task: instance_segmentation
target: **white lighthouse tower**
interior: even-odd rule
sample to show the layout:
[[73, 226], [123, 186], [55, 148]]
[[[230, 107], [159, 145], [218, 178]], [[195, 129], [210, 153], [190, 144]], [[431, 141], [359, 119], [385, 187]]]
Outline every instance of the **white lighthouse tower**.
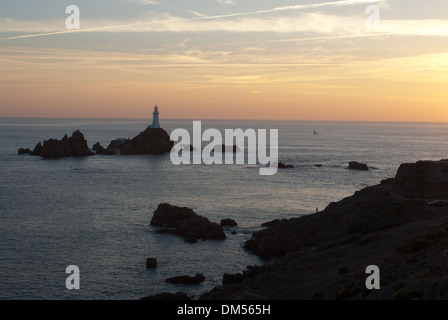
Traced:
[[147, 127], [151, 128], [161, 128], [159, 121], [159, 115], [158, 108], [159, 107], [155, 106], [153, 114], [153, 117], [152, 124]]

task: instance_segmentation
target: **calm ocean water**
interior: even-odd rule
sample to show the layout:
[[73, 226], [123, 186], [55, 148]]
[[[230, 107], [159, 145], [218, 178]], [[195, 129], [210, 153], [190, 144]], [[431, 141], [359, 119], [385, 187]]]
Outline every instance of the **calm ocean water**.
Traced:
[[[19, 147], [34, 148], [37, 142], [52, 138], [60, 138], [78, 129], [84, 133], [90, 147], [98, 140], [104, 147], [113, 139], [120, 137], [134, 137], [149, 124], [149, 120], [48, 119], [0, 119], [0, 299], [134, 299], [166, 291], [182, 291], [195, 298], [220, 283], [223, 273], [234, 273], [244, 270], [246, 266], [264, 263], [241, 247], [261, 223], [277, 218], [289, 218], [312, 213], [318, 208], [323, 210], [329, 203], [351, 195], [357, 190], [393, 176], [401, 163], [426, 159], [437, 160], [448, 157], [448, 124], [424, 124], [261, 121], [202, 121], [203, 128], [230, 129], [234, 128], [279, 129], [279, 161], [295, 165], [294, 169], [280, 170], [275, 176], [259, 176], [258, 166], [250, 165], [172, 165], [169, 156], [96, 156], [79, 159], [44, 160], [26, 155], [16, 155]], [[239, 223], [236, 236], [225, 230], [228, 237], [225, 241], [200, 241], [194, 244], [185, 243], [182, 238], [157, 232], [149, 224], [154, 211], [161, 202], [188, 207], [215, 222], [230, 217]], [[184, 286], [165, 283], [165, 279], [171, 276], [203, 273], [207, 280], [199, 286]], [[65, 289], [65, 268], [70, 265], [78, 265], [81, 276], [81, 289], [73, 291]], [[192, 120], [162, 120], [162, 124], [169, 134], [175, 128], [192, 129]], [[373, 169], [366, 172], [346, 170], [348, 162], [353, 160], [367, 163]], [[158, 269], [145, 269], [146, 257], [157, 257]], [[320, 134], [313, 135], [314, 125]], [[313, 164], [323, 164], [320, 169]]]

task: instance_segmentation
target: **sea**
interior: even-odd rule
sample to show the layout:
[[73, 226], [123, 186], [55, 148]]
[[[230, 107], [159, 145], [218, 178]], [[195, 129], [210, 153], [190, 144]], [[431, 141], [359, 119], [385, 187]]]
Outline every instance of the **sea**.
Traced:
[[[275, 175], [261, 176], [257, 164], [173, 165], [169, 155], [107, 156], [97, 155], [89, 157], [48, 160], [28, 155], [18, 155], [18, 148], [33, 148], [38, 142], [71, 134], [79, 129], [85, 136], [90, 148], [98, 141], [106, 148], [111, 140], [136, 136], [148, 126], [150, 119], [55, 119], [1, 118], [0, 124], [0, 300], [133, 300], [163, 292], [184, 292], [192, 299], [197, 299], [205, 292], [221, 284], [223, 273], [238, 273], [251, 266], [269, 263], [244, 249], [244, 242], [267, 221], [297, 217], [321, 211], [330, 203], [352, 195], [356, 191], [394, 176], [401, 163], [448, 158], [448, 123], [395, 123], [296, 121], [264, 121], [202, 120], [202, 129], [215, 128], [224, 134], [224, 129], [278, 129], [279, 161], [293, 165], [293, 169], [279, 169]], [[226, 240], [200, 240], [196, 243], [185, 243], [182, 237], [159, 233], [150, 223], [153, 213], [161, 203], [187, 207], [215, 222], [228, 218], [236, 220], [238, 227], [225, 227]], [[165, 282], [167, 278], [180, 275], [193, 276], [198, 273], [205, 275], [205, 281], [197, 285], [178, 285]], [[182, 128], [192, 132], [193, 120], [160, 119], [162, 126], [169, 134], [175, 129]], [[66, 272], [67, 266], [78, 266], [80, 289], [69, 290], [65, 284], [71, 274]], [[350, 160], [368, 164], [370, 171], [347, 170]], [[157, 269], [148, 269], [145, 262], [149, 256], [158, 260]], [[314, 127], [319, 134], [313, 134]]]

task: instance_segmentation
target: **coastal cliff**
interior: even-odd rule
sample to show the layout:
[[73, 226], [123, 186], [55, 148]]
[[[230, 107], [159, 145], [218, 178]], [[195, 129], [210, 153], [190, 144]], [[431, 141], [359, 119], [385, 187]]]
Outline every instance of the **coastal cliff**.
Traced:
[[[448, 299], [448, 207], [444, 201], [434, 202], [440, 199], [448, 199], [448, 160], [436, 161], [424, 161], [401, 165], [395, 177], [383, 181], [378, 185], [366, 188], [345, 199], [331, 204], [321, 212], [297, 218], [272, 221], [266, 224], [266, 228], [253, 234], [252, 238], [245, 243], [245, 248], [266, 259], [266, 265], [254, 267], [235, 275], [224, 275], [222, 285], [202, 295], [201, 299], [382, 299]], [[381, 272], [381, 288], [377, 290], [366, 290], [365, 283], [367, 277], [366, 268], [370, 265], [377, 265]]]

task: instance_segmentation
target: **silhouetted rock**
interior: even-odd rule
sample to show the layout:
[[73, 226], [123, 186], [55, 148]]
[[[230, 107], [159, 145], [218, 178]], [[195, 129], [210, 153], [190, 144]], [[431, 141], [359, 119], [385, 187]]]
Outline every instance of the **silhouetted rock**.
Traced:
[[[89, 156], [93, 155], [92, 151], [89, 148], [83, 134], [78, 130], [74, 132], [69, 139], [66, 134], [61, 140], [54, 139], [50, 139], [44, 142], [40, 155], [41, 157], [46, 158], [80, 157]], [[35, 149], [39, 147], [37, 145]]]
[[233, 227], [237, 226], [237, 222], [235, 220], [231, 219], [222, 219], [220, 223], [222, 227], [223, 226], [229, 226]]
[[146, 263], [147, 268], [156, 268], [157, 266], [157, 259], [155, 258], [147, 258]]
[[292, 165], [287, 165], [281, 162], [278, 162], [278, 168], [281, 169], [294, 168], [294, 166]]
[[36, 156], [40, 156], [41, 152], [42, 154], [43, 147], [41, 143], [42, 142], [38, 142], [35, 147], [31, 153], [31, 155]]
[[367, 165], [365, 164], [354, 161], [350, 161], [352, 162], [349, 162], [349, 166], [348, 169], [355, 170], [359, 170], [368, 171], [369, 169]]
[[224, 274], [223, 276], [222, 283], [223, 285], [227, 284], [240, 283], [244, 278], [242, 273], [238, 273], [236, 274]]
[[193, 277], [187, 275], [172, 277], [165, 280], [165, 282], [171, 283], [174, 284], [198, 284], [202, 283], [205, 279], [205, 278], [202, 274], [198, 273]]
[[431, 161], [420, 161], [416, 163], [408, 163], [400, 165], [395, 178], [395, 182], [400, 185], [409, 192], [419, 193], [426, 197], [433, 197], [445, 194], [448, 189], [448, 160], [442, 160], [437, 162]]
[[[253, 233], [252, 238], [245, 243], [245, 248], [264, 258], [273, 258], [268, 264], [249, 270], [241, 276], [226, 275], [223, 285], [204, 294], [200, 299], [230, 299], [237, 296], [260, 295], [268, 299], [291, 299], [295, 300], [312, 299], [436, 299], [448, 299], [448, 207], [433, 207], [429, 204], [438, 199], [448, 199], [448, 161], [421, 161], [416, 163], [401, 165], [395, 178], [383, 180], [381, 184], [365, 188], [340, 201], [329, 204], [323, 211], [296, 218], [271, 221], [266, 229]], [[378, 265], [381, 269], [381, 290], [366, 290], [365, 283], [367, 276], [363, 273], [368, 265]]]
[[72, 134], [72, 135], [68, 140], [68, 141], [70, 156], [75, 157], [81, 157], [94, 155], [90, 149], [87, 144], [87, 142], [83, 134], [78, 130]]
[[92, 150], [93, 148], [94, 152], [95, 150], [97, 155], [114, 155], [115, 153], [115, 151], [111, 149], [105, 149], [98, 141], [95, 145], [94, 143]]
[[20, 155], [27, 154], [31, 154], [31, 150], [27, 148], [25, 149], [26, 148], [22, 148], [18, 149], [18, 154]]
[[160, 293], [155, 295], [147, 296], [140, 299], [141, 300], [190, 300], [186, 294], [182, 292], [171, 293], [169, 292], [163, 292], [165, 293]]
[[194, 242], [198, 239], [210, 239], [221, 240], [226, 238], [225, 234], [222, 228], [219, 224], [210, 222], [207, 218], [198, 215], [190, 208], [173, 206], [166, 203], [161, 203], [154, 213], [150, 225], [155, 226], [164, 227], [163, 231], [184, 237], [185, 240], [189, 242]]
[[153, 154], [164, 154], [170, 152], [174, 144], [174, 142], [170, 140], [170, 136], [168, 134], [164, 129], [160, 128], [148, 128], [135, 137], [131, 139], [127, 139], [123, 141], [119, 141], [115, 140], [111, 142], [107, 149], [110, 150], [117, 150], [123, 155]]

